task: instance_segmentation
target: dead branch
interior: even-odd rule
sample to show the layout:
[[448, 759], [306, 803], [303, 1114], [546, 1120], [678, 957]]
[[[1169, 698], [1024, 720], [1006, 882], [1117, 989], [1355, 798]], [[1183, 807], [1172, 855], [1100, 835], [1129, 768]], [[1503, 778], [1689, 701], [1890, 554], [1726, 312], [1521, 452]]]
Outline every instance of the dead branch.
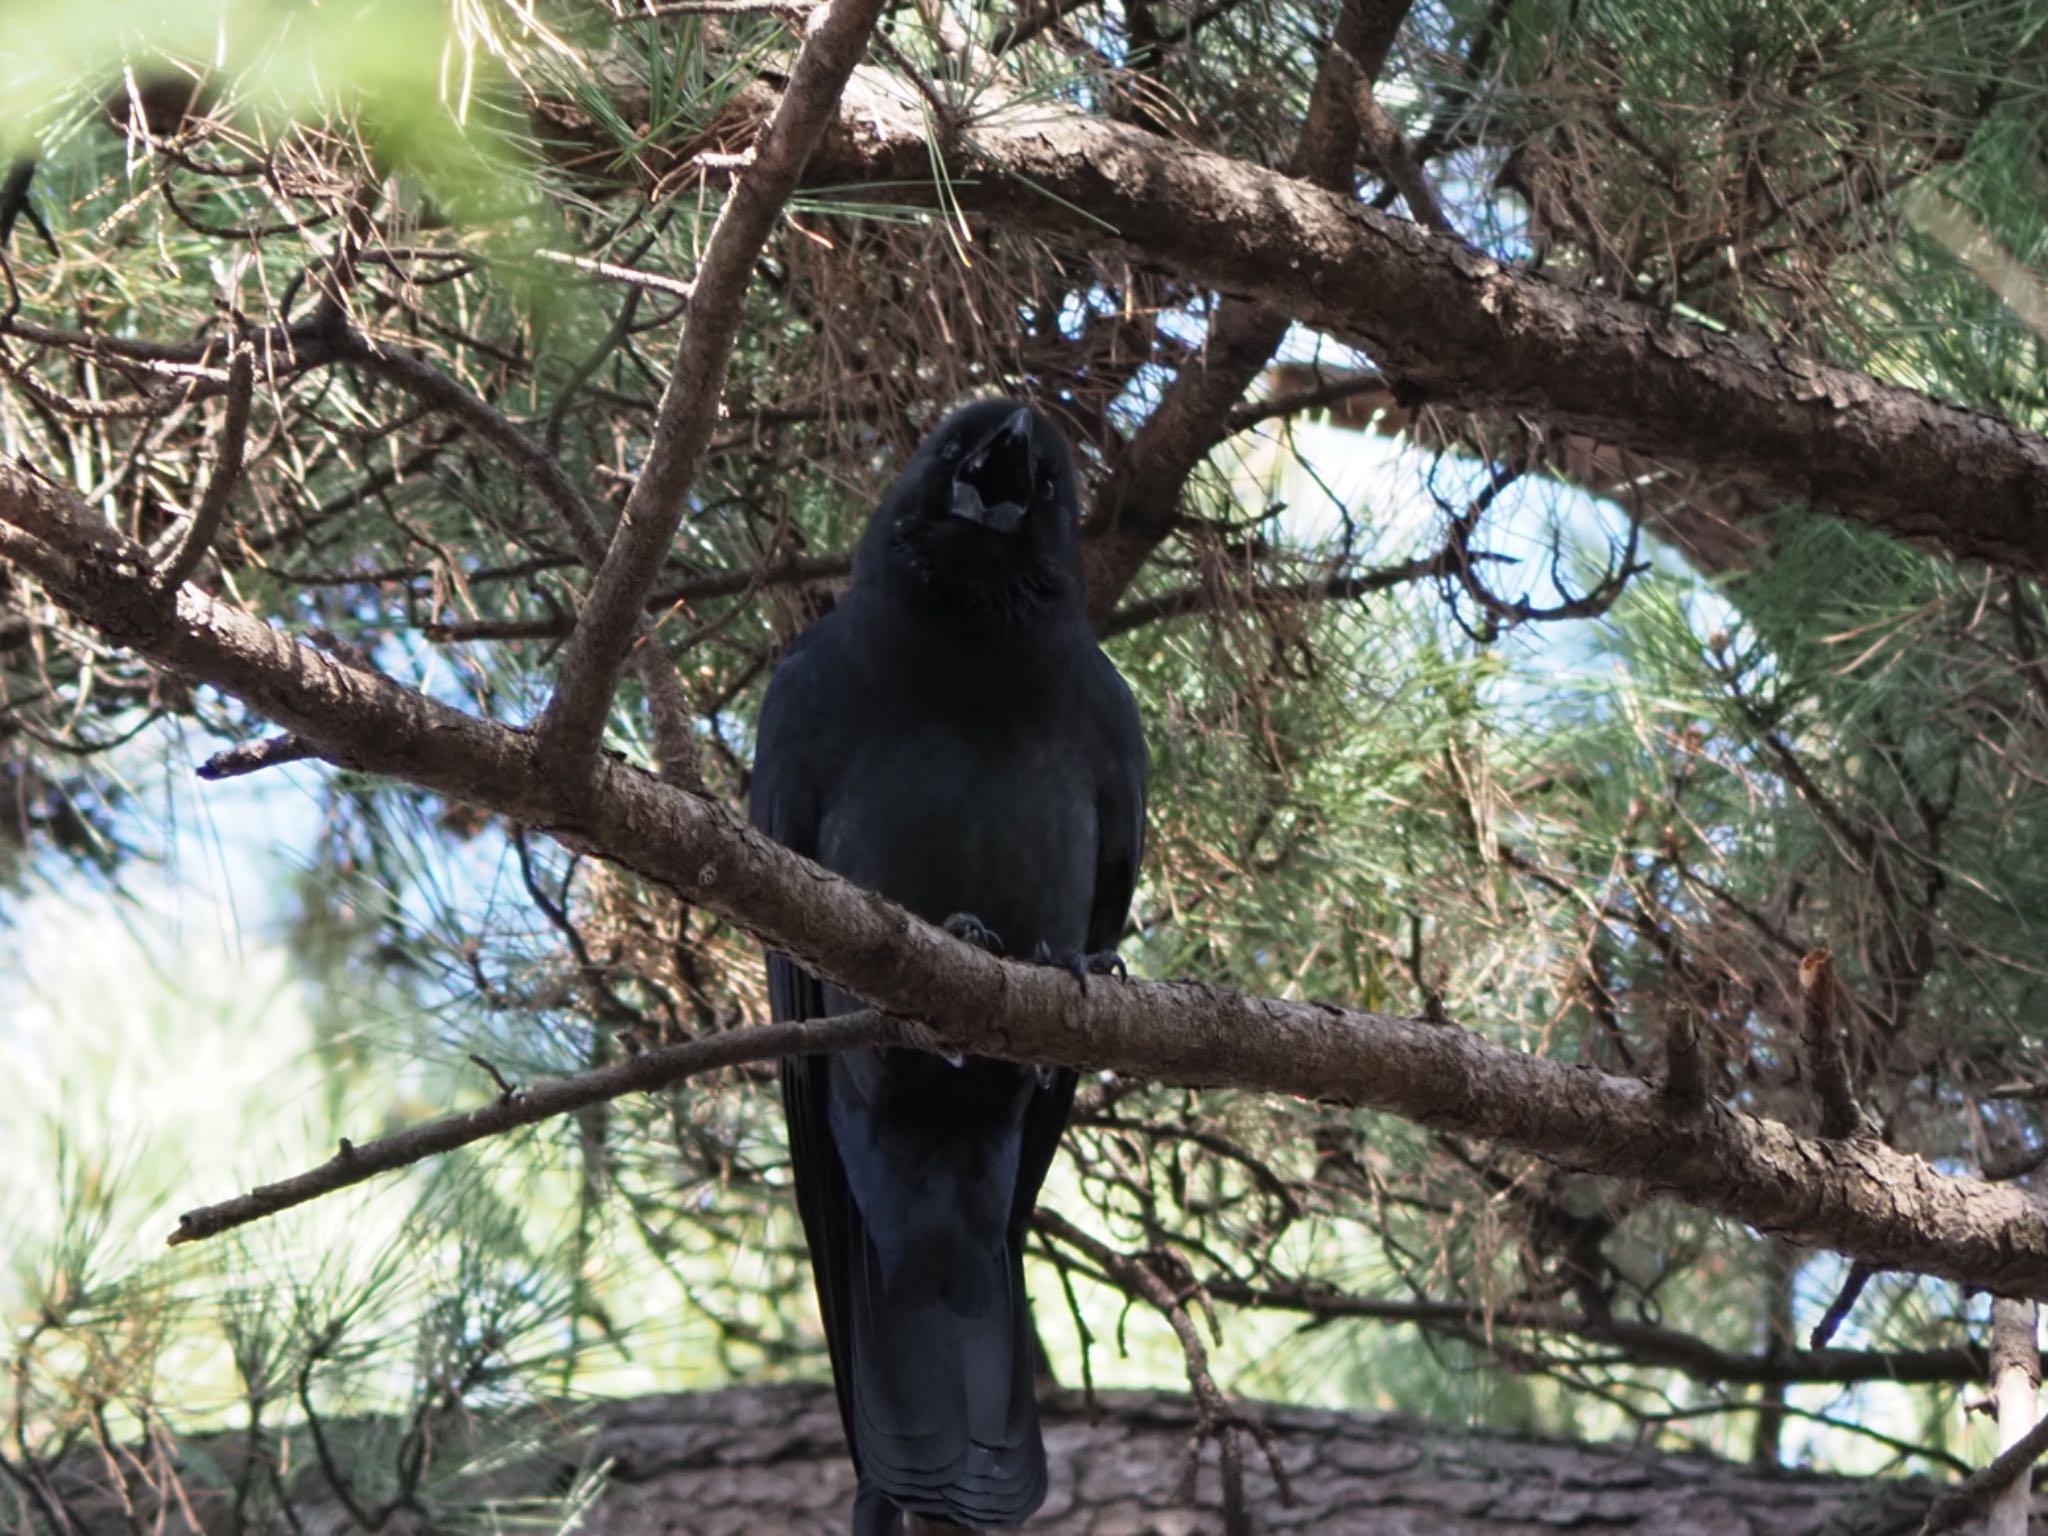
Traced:
[[1803, 956], [1798, 971], [1808, 1067], [1822, 1108], [1821, 1134], [1834, 1139], [1854, 1135], [1864, 1128], [1864, 1117], [1854, 1098], [1841, 1034], [1836, 981], [1831, 951], [1820, 947]]
[[[792, 1021], [741, 1029], [641, 1052], [609, 1067], [502, 1091], [490, 1104], [359, 1144], [344, 1139], [333, 1158], [313, 1169], [223, 1202], [183, 1212], [168, 1242], [176, 1246], [210, 1237], [416, 1162], [524, 1126], [636, 1092], [660, 1091], [692, 1076], [791, 1054], [828, 1051], [926, 1038], [871, 1010], [827, 1019]], [[492, 1074], [503, 1090], [504, 1082], [493, 1067]]]

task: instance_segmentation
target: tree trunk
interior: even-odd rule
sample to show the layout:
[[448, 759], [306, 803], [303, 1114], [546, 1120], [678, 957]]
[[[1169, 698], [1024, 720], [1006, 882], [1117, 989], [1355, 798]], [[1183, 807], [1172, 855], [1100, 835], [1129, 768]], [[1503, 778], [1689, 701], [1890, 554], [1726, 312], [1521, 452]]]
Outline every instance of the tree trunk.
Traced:
[[[1911, 1532], [1937, 1490], [1931, 1483], [1826, 1477], [1617, 1445], [1589, 1445], [1469, 1430], [1396, 1415], [1344, 1413], [1277, 1406], [1258, 1407], [1294, 1495], [1286, 1504], [1259, 1449], [1242, 1447], [1252, 1530], [1350, 1536], [1553, 1536], [1561, 1530], [1652, 1531], [1662, 1536], [1819, 1536], [1823, 1531]], [[402, 1512], [384, 1528], [394, 1533], [532, 1522], [534, 1530], [556, 1529], [555, 1501], [588, 1469], [610, 1463], [602, 1493], [585, 1514], [581, 1536], [844, 1536], [853, 1481], [831, 1392], [822, 1386], [781, 1385], [603, 1403], [590, 1410], [587, 1436], [566, 1419], [492, 1428], [451, 1420], [435, 1429], [419, 1510]], [[1190, 1489], [1187, 1470], [1196, 1409], [1177, 1394], [1099, 1393], [1093, 1422], [1079, 1393], [1055, 1394], [1045, 1415], [1052, 1491], [1028, 1531], [1041, 1536], [1213, 1536], [1223, 1530], [1216, 1448], [1206, 1444]], [[233, 1435], [182, 1447], [183, 1495], [207, 1536], [227, 1536], [244, 1440]], [[247, 1536], [300, 1529], [312, 1536], [349, 1536], [359, 1529], [338, 1506], [297, 1437], [287, 1460], [297, 1520], [252, 1519]], [[124, 1536], [135, 1527], [102, 1483], [104, 1461], [77, 1457], [54, 1479], [77, 1536]], [[365, 1449], [393, 1442], [369, 1423], [329, 1426], [336, 1461], [362, 1492], [377, 1480]], [[136, 1474], [129, 1493], [145, 1529], [154, 1529], [160, 1499]], [[183, 1501], [173, 1498], [162, 1536], [191, 1536]], [[524, 1435], [545, 1449], [505, 1458], [492, 1450]], [[200, 1467], [230, 1488], [212, 1493], [198, 1487]], [[464, 1474], [464, 1460], [494, 1469]]]

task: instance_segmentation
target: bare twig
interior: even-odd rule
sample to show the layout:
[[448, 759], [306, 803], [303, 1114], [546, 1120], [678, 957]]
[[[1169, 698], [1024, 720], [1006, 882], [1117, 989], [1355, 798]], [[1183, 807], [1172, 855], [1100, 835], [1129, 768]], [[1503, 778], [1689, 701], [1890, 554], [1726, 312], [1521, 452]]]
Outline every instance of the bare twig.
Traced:
[[691, 283], [663, 274], [655, 273], [571, 253], [542, 249], [535, 253], [539, 259], [571, 267], [614, 281], [687, 299], [692, 291]]
[[1071, 13], [1080, 9], [1094, 0], [1045, 0], [1039, 6], [1018, 18], [996, 34], [990, 50], [999, 55], [1021, 46], [1047, 30], [1058, 26]]
[[1359, 119], [1364, 145], [1378, 163], [1389, 185], [1399, 192], [1417, 222], [1440, 233], [1454, 236], [1458, 233], [1445, 215], [1422, 166], [1418, 164], [1395, 123], [1377, 101], [1369, 81], [1360, 80], [1353, 105]]
[[487, 1073], [500, 1091], [501, 1097], [508, 1098], [516, 1097], [521, 1091], [517, 1085], [505, 1077], [501, 1069], [486, 1057], [479, 1053], [471, 1052], [468, 1059]]
[[1705, 1106], [1708, 1090], [1705, 1062], [1700, 1048], [1697, 1017], [1693, 1009], [1681, 1000], [1668, 1005], [1665, 1020], [1666, 1070], [1663, 1090], [1666, 1103], [1676, 1115], [1692, 1114]]
[[659, 19], [672, 16], [711, 16], [771, 15], [798, 22], [819, 8], [820, 0], [643, 0], [638, 8], [617, 16], [620, 23]]
[[[586, 565], [596, 570], [605, 558], [605, 540], [598, 514], [555, 457], [494, 406], [424, 360], [402, 351], [375, 346], [352, 332], [339, 343], [342, 358], [399, 385], [424, 403], [454, 416], [503, 453], [519, 478], [535, 489], [559, 515]], [[658, 645], [641, 644], [633, 651], [632, 663], [645, 691], [654, 721], [657, 757], [663, 776], [682, 788], [694, 788], [701, 784], [688, 695], [669, 657]]]
[[518, 1093], [504, 1092], [487, 1106], [413, 1127], [360, 1145], [344, 1140], [334, 1157], [318, 1167], [223, 1202], [182, 1213], [169, 1242], [176, 1245], [207, 1238], [393, 1170], [516, 1128], [629, 1094], [664, 1089], [691, 1076], [786, 1055], [839, 1050], [882, 1043], [915, 1043], [927, 1037], [878, 1013], [867, 1011], [826, 1019], [783, 1022], [719, 1034], [643, 1052], [600, 1070], [540, 1081]]
[[1189, 1308], [1189, 1301], [1200, 1299], [1200, 1288], [1180, 1272], [1186, 1264], [1174, 1254], [1156, 1250], [1139, 1255], [1123, 1254], [1051, 1211], [1040, 1210], [1032, 1222], [1041, 1235], [1079, 1250], [1111, 1283], [1154, 1307], [1171, 1327], [1182, 1348], [1186, 1372], [1199, 1417], [1189, 1455], [1198, 1455], [1202, 1440], [1216, 1440], [1223, 1471], [1225, 1530], [1232, 1536], [1247, 1536], [1250, 1531], [1236, 1437], [1248, 1436], [1262, 1449], [1285, 1506], [1294, 1502], [1290, 1482], [1268, 1428], [1233, 1404], [1217, 1385], [1209, 1366], [1207, 1349]]
[[1876, 1271], [1872, 1265], [1857, 1263], [1851, 1266], [1838, 1293], [1810, 1334], [1809, 1347], [1814, 1350], [1825, 1348], [1850, 1313]]
[[1104, 622], [1098, 633], [1107, 639], [1162, 620], [1236, 608], [1261, 611], [1309, 602], [1353, 600], [1422, 579], [1440, 577], [1447, 557], [1441, 553], [1370, 571], [1338, 573], [1316, 579], [1253, 586], [1242, 590], [1211, 583], [1189, 585], [1124, 605]]
[[1853, 1349], [1773, 1350], [1750, 1354], [1729, 1353], [1703, 1338], [1658, 1324], [1572, 1312], [1556, 1306], [1507, 1302], [1498, 1304], [1360, 1296], [1310, 1284], [1255, 1286], [1233, 1279], [1213, 1278], [1204, 1281], [1204, 1290], [1217, 1301], [1256, 1309], [1300, 1312], [1316, 1319], [1356, 1319], [1489, 1335], [1496, 1330], [1558, 1335], [1625, 1352], [1631, 1360], [1675, 1371], [1697, 1382], [1720, 1384], [1849, 1384], [1877, 1381], [1953, 1384], [1981, 1381], [1985, 1367], [1984, 1351], [1965, 1346], [1913, 1350]]
[[[1266, 420], [1288, 416], [1336, 405], [1363, 395], [1391, 396], [1391, 388], [1386, 379], [1375, 371], [1360, 368], [1300, 387], [1275, 390], [1262, 398], [1244, 402], [1232, 408], [1228, 420], [1229, 431], [1238, 432]], [[1268, 378], [1292, 372], [1310, 372], [1306, 369], [1276, 368], [1268, 371]]]
[[[1987, 1536], [2005, 1536], [2011, 1532], [2025, 1533], [2031, 1497], [2029, 1473], [2035, 1462], [2048, 1452], [2048, 1418], [2040, 1419], [2016, 1438], [2007, 1440], [2007, 1418], [2001, 1398], [2000, 1435], [2007, 1447], [1990, 1463], [1932, 1501], [1917, 1536], [1937, 1536], [1999, 1506], [2006, 1516], [2006, 1523], [1987, 1522]], [[2000, 1354], [1999, 1306], [2015, 1309], [2007, 1315], [2004, 1353], [2009, 1367], [1999, 1375], [2011, 1378], [2015, 1416], [2023, 1402], [2031, 1406], [2038, 1372], [2038, 1356], [2034, 1350], [2034, 1306], [1999, 1299], [1994, 1301], [1994, 1357]], [[2032, 1374], [2018, 1356], [2032, 1356]], [[2009, 1489], [2014, 1494], [2009, 1503], [2000, 1502]]]
[[1798, 973], [1808, 1067], [1822, 1108], [1821, 1135], [1836, 1139], [1856, 1134], [1864, 1128], [1864, 1117], [1854, 1099], [1840, 1029], [1837, 981], [1830, 949], [1818, 948], [1801, 958]]
[[269, 768], [317, 758], [320, 754], [314, 745], [289, 732], [225, 749], [209, 757], [196, 771], [199, 778], [209, 781], [218, 781], [241, 776]]
[[[850, 555], [839, 554], [819, 556], [794, 556], [747, 569], [715, 571], [688, 577], [650, 595], [645, 605], [651, 614], [705, 598], [740, 596], [769, 588], [835, 581], [845, 577], [850, 569]], [[565, 615], [527, 620], [427, 624], [423, 631], [429, 639], [450, 643], [566, 638], [574, 625]]]
[[189, 579], [216, 539], [243, 462], [253, 398], [253, 351], [246, 343], [235, 346], [229, 368], [226, 415], [214, 465], [199, 505], [177, 541], [160, 566], [159, 579], [165, 587], [174, 588]]

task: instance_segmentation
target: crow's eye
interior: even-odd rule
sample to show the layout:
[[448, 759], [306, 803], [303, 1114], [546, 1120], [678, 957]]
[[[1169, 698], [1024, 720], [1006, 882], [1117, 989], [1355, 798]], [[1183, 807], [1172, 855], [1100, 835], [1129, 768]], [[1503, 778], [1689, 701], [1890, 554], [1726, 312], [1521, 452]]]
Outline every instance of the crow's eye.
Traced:
[[949, 465], [956, 463], [961, 457], [963, 453], [963, 446], [958, 439], [951, 439], [944, 443], [939, 450], [939, 459], [942, 464]]

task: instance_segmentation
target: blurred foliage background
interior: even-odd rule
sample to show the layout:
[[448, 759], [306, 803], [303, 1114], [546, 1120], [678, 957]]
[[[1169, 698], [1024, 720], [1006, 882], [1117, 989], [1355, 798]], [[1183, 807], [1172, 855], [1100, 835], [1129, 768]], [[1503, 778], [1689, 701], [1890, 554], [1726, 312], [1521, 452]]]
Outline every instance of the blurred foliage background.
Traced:
[[[1516, 1048], [1654, 1077], [1672, 1016], [1695, 1020], [1718, 1096], [1806, 1127], [1820, 1112], [1800, 1054], [1800, 958], [1831, 950], [1856, 1096], [1887, 1138], [1952, 1168], [2028, 1179], [2048, 1154], [2040, 1017], [2048, 871], [2048, 621], [2033, 583], [1954, 564], [1536, 424], [1411, 410], [1358, 354], [1296, 327], [1187, 467], [1175, 523], [1106, 627], [1142, 705], [1154, 760], [1152, 843], [1126, 951], [1135, 970], [1410, 1014], [1437, 1010]], [[160, 1249], [177, 1211], [493, 1091], [475, 1055], [517, 1081], [765, 1017], [757, 946], [705, 912], [526, 832], [405, 786], [301, 768], [200, 788], [194, 763], [263, 726], [78, 631], [20, 577], [0, 572], [0, 909], [8, 919], [0, 1194], [6, 1363], [0, 1506], [49, 1518], [46, 1467], [65, 1453], [225, 1428], [318, 1461], [368, 1529], [402, 1506], [447, 1510], [463, 1468], [427, 1452], [437, 1414], [824, 1370], [768, 1071], [741, 1072], [546, 1125], [195, 1249]], [[174, 538], [203, 496], [243, 343], [257, 358], [245, 468], [204, 580], [237, 602], [480, 714], [520, 723], [544, 700], [583, 572], [505, 433], [554, 458], [602, 519], [616, 516], [644, 450], [693, 259], [802, 7], [639, 7], [596, 0], [126, 3], [0, 8], [0, 141], [9, 156], [0, 439], [142, 540]], [[1044, 1346], [1062, 1382], [1173, 1383], [1183, 1352], [1125, 1266], [1168, 1278], [1233, 1391], [1876, 1471], [1982, 1459], [1965, 1417], [1985, 1303], [1908, 1277], [1880, 1276], [1853, 1300], [1830, 1363], [1800, 1347], [1846, 1282], [1842, 1264], [1607, 1182], [1367, 1113], [1109, 1079], [1085, 1085], [1032, 1276]], [[1879, 0], [1425, 0], [1403, 15], [1373, 95], [1463, 238], [1565, 284], [1672, 308], [2047, 429], [2048, 7], [2031, 0], [1906, 7]], [[798, 199], [756, 272], [726, 406], [654, 610], [692, 699], [711, 792], [744, 793], [754, 706], [780, 645], [832, 600], [855, 529], [923, 427], [960, 397], [1003, 388], [1053, 409], [1100, 484], [1204, 352], [1216, 298], [1168, 271], [901, 209], [842, 187]], [[997, 88], [1280, 165], [1298, 135], [1337, 9], [1300, 0], [1126, 0], [1037, 9], [901, 6], [876, 60], [964, 109]], [[646, 712], [628, 686], [610, 745], [647, 758]], [[1351, 180], [1362, 202], [1409, 207], [1370, 151]], [[236, 1510], [273, 1519], [279, 1488], [245, 1472]], [[1918, 1351], [1922, 1381], [1886, 1382], [1874, 1350]], [[322, 1427], [376, 1413], [385, 1429], [335, 1441]]]

